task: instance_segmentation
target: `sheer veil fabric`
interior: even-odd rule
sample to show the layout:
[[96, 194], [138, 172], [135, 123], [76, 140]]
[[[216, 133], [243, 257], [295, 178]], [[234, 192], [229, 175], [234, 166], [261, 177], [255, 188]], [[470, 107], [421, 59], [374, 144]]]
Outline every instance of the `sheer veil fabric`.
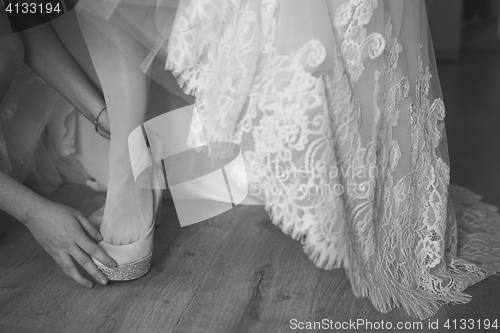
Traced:
[[[422, 318], [433, 315], [441, 304], [448, 302], [463, 303], [470, 299], [463, 290], [500, 270], [500, 218], [495, 207], [480, 202], [480, 197], [462, 188], [450, 186], [450, 171], [444, 122], [445, 112], [423, 0], [180, 0], [177, 8], [156, 5], [164, 14], [155, 16], [158, 34], [151, 40], [153, 53], [166, 51], [166, 67], [174, 73], [185, 92], [196, 96], [196, 109], [200, 122], [192, 121], [188, 142], [194, 148], [204, 141], [237, 143], [243, 151], [245, 163], [229, 174], [236, 182], [242, 181], [243, 167], [246, 171], [251, 192], [266, 207], [274, 224], [302, 244], [305, 252], [318, 267], [325, 269], [344, 267], [355, 295], [368, 297], [379, 311], [386, 312], [401, 306], [411, 315]], [[208, 154], [222, 154], [226, 152], [211, 150]]]
[[16, 74], [5, 97], [0, 102], [0, 170], [19, 182], [29, 181], [40, 192], [49, 194], [59, 187], [65, 181], [84, 184], [88, 175], [73, 154], [76, 152], [75, 135], [77, 124], [77, 110], [28, 67], [24, 65]]

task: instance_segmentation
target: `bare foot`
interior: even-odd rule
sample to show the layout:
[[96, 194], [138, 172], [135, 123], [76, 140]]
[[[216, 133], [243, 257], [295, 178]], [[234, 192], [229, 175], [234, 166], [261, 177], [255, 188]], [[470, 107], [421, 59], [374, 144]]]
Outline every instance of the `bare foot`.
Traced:
[[[135, 182], [133, 178], [129, 160], [125, 159], [120, 160], [124, 162], [119, 165], [111, 166], [111, 171], [108, 186], [107, 197], [100, 230], [105, 242], [117, 245], [121, 245], [133, 243], [143, 236], [149, 229], [153, 221], [153, 193], [151, 189], [141, 189]], [[93, 220], [98, 221], [99, 214], [97, 212]]]

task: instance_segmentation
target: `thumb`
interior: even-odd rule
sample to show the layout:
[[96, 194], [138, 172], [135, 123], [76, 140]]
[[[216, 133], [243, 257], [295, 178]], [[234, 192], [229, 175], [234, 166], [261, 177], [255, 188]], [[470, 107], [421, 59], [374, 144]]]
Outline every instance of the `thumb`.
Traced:
[[105, 206], [103, 205], [100, 209], [91, 214], [88, 218], [88, 220], [95, 228], [100, 229], [100, 227], [102, 223], [104, 214], [104, 210]]
[[93, 239], [98, 242], [102, 241], [103, 237], [100, 233], [98, 229], [91, 224], [87, 218], [80, 214], [76, 216], [80, 224], [86, 233]]

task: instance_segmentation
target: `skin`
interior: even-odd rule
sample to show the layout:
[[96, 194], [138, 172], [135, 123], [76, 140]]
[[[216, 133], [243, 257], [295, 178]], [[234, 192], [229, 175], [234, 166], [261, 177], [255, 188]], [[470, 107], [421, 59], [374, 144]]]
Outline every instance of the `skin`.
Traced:
[[[80, 285], [92, 288], [94, 283], [84, 277], [77, 268], [75, 261], [101, 284], [105, 285], [108, 281], [106, 277], [97, 267], [91, 259], [92, 256], [108, 267], [116, 267], [116, 262], [94, 243], [103, 240], [102, 236], [81, 213], [69, 207], [56, 203], [44, 198], [0, 171], [0, 209], [14, 217], [26, 226], [40, 245], [48, 252], [67, 275]], [[103, 98], [62, 43], [50, 25], [46, 24], [18, 33], [13, 33], [5, 13], [0, 10], [0, 102], [5, 95], [14, 76], [24, 61], [29, 66], [49, 84], [57, 90], [85, 116], [92, 122], [105, 105]], [[109, 139], [110, 127], [108, 113], [104, 112], [99, 119], [99, 134]]]
[[[50, 24], [44, 24], [34, 28], [26, 30], [20, 33], [24, 43], [26, 55], [24, 60], [29, 67], [70, 102], [83, 115], [91, 122], [93, 123], [100, 112], [106, 105], [103, 97], [93, 85], [79, 65], [75, 60], [61, 41]], [[99, 134], [108, 139], [110, 138], [110, 134], [109, 114], [106, 112], [99, 117]]]
[[[130, 244], [145, 234], [150, 227], [154, 214], [152, 207], [152, 191], [148, 189], [143, 189], [137, 186], [134, 179], [129, 155], [128, 136], [133, 130], [144, 122], [148, 105], [149, 88], [150, 82], [148, 74], [143, 72], [136, 64], [141, 62], [148, 54], [148, 50], [125, 31], [117, 24], [96, 18], [91, 21], [84, 16], [78, 15], [78, 21], [104, 94], [107, 103], [112, 135], [110, 142], [108, 166], [112, 171], [109, 176], [107, 196], [100, 231], [107, 243], [118, 245]], [[102, 31], [106, 31], [112, 38], [105, 35]]]
[[[0, 6], [0, 45], [9, 46], [0, 53], [0, 100], [4, 97], [13, 76], [23, 61], [46, 82], [64, 97], [84, 116], [93, 123], [100, 112], [106, 105], [104, 98], [58, 36], [51, 24], [41, 24], [35, 27], [14, 34], [6, 14]], [[105, 112], [99, 118], [98, 133], [105, 138], [110, 139], [109, 113]], [[45, 22], [35, 14], [32, 20], [41, 20], [40, 23]]]
[[26, 226], [40, 245], [51, 255], [54, 260], [63, 270], [65, 274], [81, 285], [89, 288], [93, 288], [93, 283], [84, 277], [76, 267], [75, 262], [85, 269], [99, 284], [105, 285], [108, 281], [106, 277], [97, 267], [91, 259], [92, 256], [108, 267], [116, 267], [116, 262], [94, 243], [103, 240], [102, 236], [94, 226], [78, 211], [71, 208], [51, 201], [42, 197], [0, 171], [0, 209], [11, 215]]

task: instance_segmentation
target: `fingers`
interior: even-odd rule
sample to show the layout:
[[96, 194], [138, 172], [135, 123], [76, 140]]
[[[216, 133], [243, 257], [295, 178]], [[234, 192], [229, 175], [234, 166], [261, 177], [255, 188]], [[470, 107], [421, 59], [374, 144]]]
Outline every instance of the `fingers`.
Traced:
[[99, 128], [98, 131], [99, 134], [104, 138], [108, 140], [110, 140], [110, 134], [103, 130], [104, 129]]
[[60, 258], [60, 259], [56, 261], [63, 270], [65, 274], [71, 278], [77, 283], [83, 286], [88, 288], [92, 288], [93, 286], [92, 282], [84, 278], [80, 273], [74, 264], [70, 256], [69, 255], [65, 255]]
[[100, 233], [83, 215], [78, 212], [76, 216], [80, 224], [86, 233], [92, 238], [96, 241], [98, 241], [98, 242], [103, 240], [103, 236]]
[[[103, 124], [99, 124], [98, 128], [97, 129], [99, 134], [104, 138], [109, 140], [110, 138], [110, 133], [109, 120], [105, 119], [102, 120]], [[106, 122], [105, 126], [101, 126], [105, 123], [103, 122]]]
[[90, 257], [79, 248], [76, 248], [72, 253], [73, 257], [76, 261], [81, 266], [97, 281], [102, 285], [106, 285], [108, 281], [107, 277], [100, 271]]
[[[117, 266], [117, 263], [99, 247], [84, 235], [81, 236], [77, 244], [77, 245], [89, 255], [108, 267], [113, 268]], [[77, 217], [84, 230], [93, 238], [98, 241], [102, 241], [103, 237], [91, 223], [81, 214], [77, 214]]]
[[113, 259], [107, 254], [99, 247], [87, 238], [81, 240], [78, 244], [79, 247], [89, 255], [93, 258], [97, 259], [100, 262], [104, 265], [111, 268], [115, 268], [117, 265], [116, 261]]

